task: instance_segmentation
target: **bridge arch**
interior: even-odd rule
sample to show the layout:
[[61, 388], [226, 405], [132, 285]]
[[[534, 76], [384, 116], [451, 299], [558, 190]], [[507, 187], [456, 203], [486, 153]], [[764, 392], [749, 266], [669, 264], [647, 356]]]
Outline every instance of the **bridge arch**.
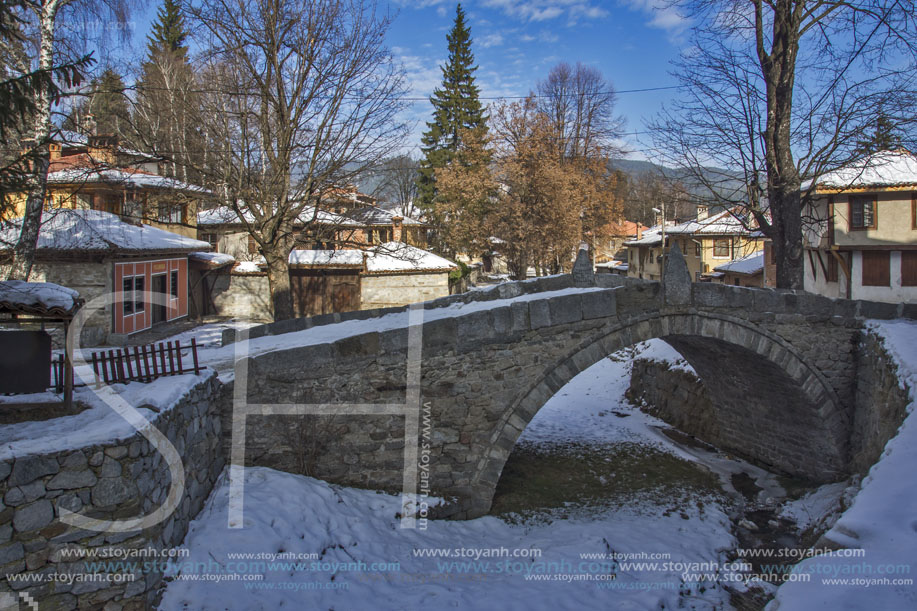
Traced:
[[472, 480], [479, 514], [488, 510], [504, 465], [523, 430], [550, 398], [578, 374], [620, 349], [654, 338], [663, 339], [674, 346], [705, 380], [719, 380], [706, 386], [729, 441], [727, 449], [782, 471], [816, 481], [833, 481], [845, 476], [848, 426], [846, 413], [829, 380], [797, 350], [781, 337], [748, 321], [719, 313], [666, 313], [652, 312], [623, 322], [559, 358], [500, 417]]

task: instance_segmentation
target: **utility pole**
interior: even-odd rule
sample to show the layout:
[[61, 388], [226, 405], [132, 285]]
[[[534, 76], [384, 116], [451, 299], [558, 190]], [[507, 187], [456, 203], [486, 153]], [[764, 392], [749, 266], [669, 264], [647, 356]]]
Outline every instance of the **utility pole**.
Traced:
[[652, 208], [653, 211], [661, 215], [661, 248], [660, 271], [660, 281], [664, 280], [664, 276], [666, 253], [666, 235], [665, 231], [666, 227], [665, 214], [665, 204], [664, 200], [660, 203], [661, 209], [657, 208]]

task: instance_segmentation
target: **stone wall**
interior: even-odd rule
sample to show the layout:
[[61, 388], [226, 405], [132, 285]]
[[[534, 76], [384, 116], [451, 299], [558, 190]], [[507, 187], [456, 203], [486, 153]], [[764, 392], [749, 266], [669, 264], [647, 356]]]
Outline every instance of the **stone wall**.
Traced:
[[361, 275], [361, 309], [367, 309], [395, 307], [413, 303], [428, 301], [449, 295], [448, 273], [426, 273], [371, 275]]
[[669, 363], [645, 358], [638, 358], [633, 361], [630, 384], [626, 394], [628, 399], [647, 413], [660, 419], [681, 431], [713, 445], [722, 446], [720, 427], [716, 412], [703, 382], [691, 372], [681, 368], [671, 367]]
[[212, 286], [212, 298], [219, 315], [236, 317], [248, 320], [269, 320], [273, 319], [269, 282], [266, 273], [243, 274], [226, 272], [209, 276], [207, 280]]
[[900, 382], [897, 373], [897, 366], [885, 349], [881, 339], [868, 331], [857, 345], [857, 380], [851, 443], [851, 470], [862, 475], [879, 459], [886, 444], [897, 432], [904, 420], [908, 403], [908, 388]]
[[[214, 398], [219, 386], [215, 373], [197, 383], [178, 404], [158, 416], [153, 423], [174, 445], [184, 461], [185, 485], [182, 499], [172, 516], [162, 524], [130, 533], [102, 533], [73, 528], [58, 520], [60, 507], [101, 519], [124, 519], [148, 514], [162, 503], [169, 491], [169, 469], [163, 458], [141, 434], [106, 444], [0, 461], [0, 593], [26, 591], [44, 609], [152, 609], [163, 579], [160, 570], [138, 571], [135, 580], [72, 582], [53, 581], [40, 584], [10, 581], [6, 576], [20, 574], [92, 574], [83, 561], [61, 550], [127, 548], [171, 549], [181, 545], [190, 522], [201, 509], [225, 463], [219, 442], [220, 423]], [[144, 557], [139, 562], [156, 558]]]

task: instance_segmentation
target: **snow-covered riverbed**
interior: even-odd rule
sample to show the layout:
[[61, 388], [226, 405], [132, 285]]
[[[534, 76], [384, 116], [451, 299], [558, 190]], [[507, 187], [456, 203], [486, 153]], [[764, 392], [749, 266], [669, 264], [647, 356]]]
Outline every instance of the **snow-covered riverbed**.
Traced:
[[[414, 609], [428, 607], [468, 609], [604, 609], [715, 608], [728, 608], [728, 593], [711, 583], [694, 584], [682, 574], [722, 566], [735, 543], [725, 509], [708, 498], [674, 513], [648, 500], [635, 499], [624, 508], [588, 510], [517, 524], [490, 517], [463, 522], [429, 521], [426, 530], [400, 529], [400, 497], [338, 487], [313, 479], [260, 468], [247, 469], [244, 529], [227, 530], [228, 491], [225, 482], [217, 488], [185, 540], [191, 552], [166, 590], [160, 609]], [[521, 440], [536, 445], [636, 443], [690, 460], [697, 460], [656, 430], [662, 423], [629, 406], [623, 396], [629, 381], [628, 362], [605, 359], [573, 380], [538, 413]], [[239, 554], [251, 558], [292, 552], [302, 563], [239, 564]], [[655, 567], [628, 565], [626, 558], [659, 563]], [[235, 581], [244, 574], [252, 581]]]

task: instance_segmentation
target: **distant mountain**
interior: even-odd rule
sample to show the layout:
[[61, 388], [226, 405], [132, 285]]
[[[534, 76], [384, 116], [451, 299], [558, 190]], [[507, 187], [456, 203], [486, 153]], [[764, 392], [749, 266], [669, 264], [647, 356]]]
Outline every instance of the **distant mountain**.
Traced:
[[[700, 200], [704, 200], [710, 197], [708, 188], [700, 182], [689, 172], [685, 170], [670, 168], [647, 161], [626, 159], [612, 159], [609, 164], [613, 169], [621, 171], [629, 176], [638, 177], [650, 174], [661, 175], [670, 180], [681, 182], [689, 192]], [[727, 170], [716, 168], [705, 169], [705, 175], [709, 180], [718, 182], [716, 190], [722, 197], [735, 198], [737, 193], [744, 193], [744, 183], [741, 176]]]

